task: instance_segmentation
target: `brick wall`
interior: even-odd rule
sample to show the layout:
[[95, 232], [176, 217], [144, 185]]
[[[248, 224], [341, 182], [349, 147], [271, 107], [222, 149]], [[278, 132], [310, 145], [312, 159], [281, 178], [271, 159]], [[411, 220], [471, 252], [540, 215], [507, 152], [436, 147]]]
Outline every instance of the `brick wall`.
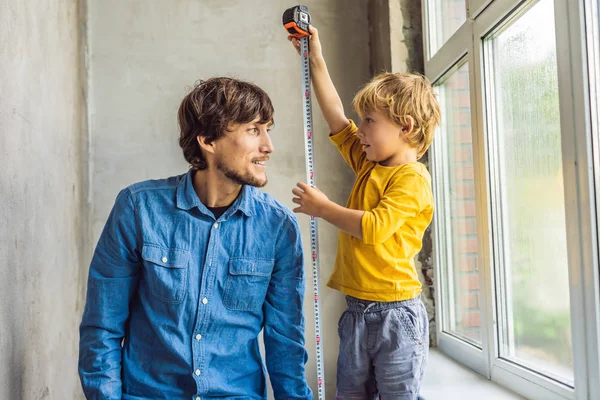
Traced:
[[480, 332], [480, 297], [478, 261], [477, 253], [478, 249], [478, 241], [476, 233], [476, 212], [471, 128], [470, 117], [470, 99], [468, 69], [462, 68], [456, 72], [454, 77], [448, 81], [446, 86], [447, 92], [448, 106], [443, 117], [447, 120], [449, 133], [448, 150], [448, 160], [450, 165], [441, 166], [449, 169], [451, 215], [443, 216], [446, 222], [451, 224], [451, 240], [453, 244], [453, 262], [454, 270], [450, 282], [454, 281], [455, 299], [455, 319], [456, 326], [452, 327], [455, 332], [477, 341], [481, 341]]

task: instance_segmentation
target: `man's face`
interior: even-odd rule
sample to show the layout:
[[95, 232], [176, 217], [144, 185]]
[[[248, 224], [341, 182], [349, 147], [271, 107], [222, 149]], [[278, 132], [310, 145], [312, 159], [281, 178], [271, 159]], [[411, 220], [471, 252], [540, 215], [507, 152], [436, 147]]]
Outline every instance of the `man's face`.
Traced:
[[267, 184], [266, 163], [269, 158], [269, 154], [274, 151], [269, 132], [271, 123], [263, 124], [258, 123], [258, 116], [254, 121], [244, 124], [231, 124], [222, 137], [214, 142], [216, 167], [224, 176], [236, 184], [262, 187]]

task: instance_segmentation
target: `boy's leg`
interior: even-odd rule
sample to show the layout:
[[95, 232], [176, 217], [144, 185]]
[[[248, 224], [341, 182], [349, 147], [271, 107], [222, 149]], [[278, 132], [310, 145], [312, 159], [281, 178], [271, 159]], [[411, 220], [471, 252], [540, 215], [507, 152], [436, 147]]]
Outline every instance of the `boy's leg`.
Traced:
[[336, 400], [373, 400], [373, 369], [370, 357], [366, 347], [366, 336], [368, 332], [368, 328], [365, 322], [364, 314], [365, 302], [347, 296], [348, 309], [341, 315], [338, 325], [338, 331], [340, 342], [337, 366], [337, 383]]
[[369, 399], [374, 400], [379, 400], [379, 391], [377, 387], [377, 383], [374, 374], [374, 368], [371, 364], [371, 366], [369, 374], [369, 378], [366, 384], [366, 388], [368, 396]]
[[381, 325], [380, 338], [376, 352], [372, 353], [376, 380], [381, 400], [414, 400], [418, 399], [425, 366], [428, 355], [429, 335], [428, 317], [423, 303], [419, 298], [398, 303], [394, 303], [400, 306], [381, 311]]

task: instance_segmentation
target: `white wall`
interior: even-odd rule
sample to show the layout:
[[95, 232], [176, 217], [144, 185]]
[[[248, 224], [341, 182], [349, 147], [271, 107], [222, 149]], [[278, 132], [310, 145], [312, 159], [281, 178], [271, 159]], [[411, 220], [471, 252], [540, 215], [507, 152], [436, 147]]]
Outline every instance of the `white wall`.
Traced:
[[78, 326], [83, 305], [78, 301], [82, 242], [81, 231], [83, 203], [81, 194], [83, 166], [81, 155], [84, 115], [84, 88], [82, 84], [80, 65], [80, 24], [78, 0], [51, 0], [43, 1], [3, 0], [0, 4], [0, 317], [0, 399], [74, 399], [80, 392], [77, 368]]
[[[254, 82], [267, 91], [274, 102], [276, 126], [272, 135], [275, 148], [269, 167], [269, 183], [265, 190], [292, 208], [291, 191], [297, 181], [305, 181], [302, 123], [300, 60], [286, 38], [287, 34], [281, 24], [282, 13], [288, 7], [296, 5], [297, 1], [247, 0], [158, 0], [151, 2], [139, 0], [105, 0], [89, 2], [90, 127], [92, 146], [92, 201], [93, 241], [94, 245], [119, 189], [136, 181], [184, 173], [187, 168], [177, 143], [178, 136], [176, 110], [188, 87], [198, 79], [221, 75], [229, 75]], [[312, 0], [306, 2], [319, 29], [331, 73], [350, 112], [352, 95], [369, 77], [369, 38], [366, 0]], [[321, 278], [327, 394], [328, 399], [334, 396], [338, 339], [337, 320], [345, 305], [342, 295], [325, 287], [334, 261], [338, 231], [322, 221], [320, 225]], [[317, 185], [334, 201], [344, 204], [354, 179], [353, 175], [328, 140], [326, 127], [319, 111], [315, 107], [316, 161]], [[307, 376], [311, 387], [316, 388], [310, 267], [307, 261], [307, 298], [306, 302], [308, 363]], [[300, 217], [306, 248], [309, 244], [307, 217]]]

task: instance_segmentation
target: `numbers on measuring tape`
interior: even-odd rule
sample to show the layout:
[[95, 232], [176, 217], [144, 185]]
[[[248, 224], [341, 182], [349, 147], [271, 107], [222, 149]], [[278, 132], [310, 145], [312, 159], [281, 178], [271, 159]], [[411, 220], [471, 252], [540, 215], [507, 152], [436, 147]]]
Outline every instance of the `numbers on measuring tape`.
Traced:
[[[307, 183], [311, 186], [315, 187], [314, 155], [312, 109], [311, 97], [309, 53], [309, 27], [311, 19], [307, 6], [300, 6], [288, 8], [283, 15], [283, 24], [289, 34], [299, 39], [300, 43], [303, 113]], [[313, 286], [316, 362], [318, 393], [318, 400], [325, 400], [325, 386], [322, 344], [319, 285], [318, 227], [315, 216], [310, 216], [310, 224], [309, 229]]]

